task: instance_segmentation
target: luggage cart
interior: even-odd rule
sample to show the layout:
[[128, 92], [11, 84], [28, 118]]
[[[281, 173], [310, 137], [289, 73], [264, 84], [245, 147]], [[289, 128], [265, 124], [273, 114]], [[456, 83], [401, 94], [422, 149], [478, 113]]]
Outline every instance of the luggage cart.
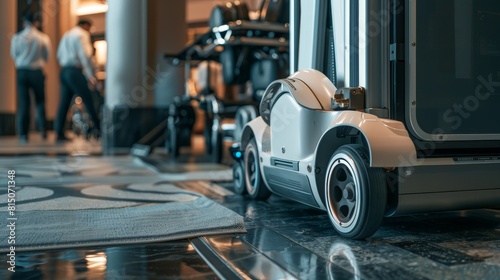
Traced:
[[[178, 54], [166, 54], [165, 58], [170, 60], [172, 64], [184, 64], [186, 83], [184, 95], [174, 101], [169, 107], [169, 113], [167, 125], [166, 149], [172, 155], [177, 158], [181, 146], [190, 143], [190, 138], [193, 121], [189, 121], [189, 126], [183, 125], [181, 120], [186, 120], [181, 111], [191, 110], [193, 101], [197, 102], [200, 108], [205, 111], [205, 140], [207, 152], [212, 155], [212, 161], [220, 163], [223, 153], [223, 136], [233, 136], [233, 131], [223, 131], [222, 120], [226, 118], [234, 118], [239, 108], [243, 106], [255, 105], [267, 84], [248, 101], [229, 103], [216, 97], [213, 91], [207, 90], [195, 96], [190, 95], [187, 82], [190, 78], [192, 67], [203, 61], [215, 61], [222, 64], [223, 79], [226, 84], [242, 83], [248, 81], [251, 73], [262, 80], [263, 76], [270, 81], [286, 76], [288, 72], [288, 24], [280, 22], [258, 21], [253, 21], [236, 17], [227, 17], [213, 16], [211, 22], [213, 26], [210, 31], [198, 37], [195, 41], [190, 43]], [[289, 7], [287, 1], [273, 1], [273, 5], [264, 0], [263, 8], [273, 12], [264, 13], [263, 19], [281, 19], [278, 12], [272, 8], [278, 3], [285, 8]], [[228, 15], [225, 10], [228, 5], [223, 5], [214, 9], [213, 15]], [[245, 109], [240, 111], [239, 115], [249, 113], [243, 119], [256, 115], [250, 111], [249, 106]], [[185, 140], [179, 140], [180, 131], [185, 131]], [[286, 14], [288, 20], [288, 10], [284, 9]]]

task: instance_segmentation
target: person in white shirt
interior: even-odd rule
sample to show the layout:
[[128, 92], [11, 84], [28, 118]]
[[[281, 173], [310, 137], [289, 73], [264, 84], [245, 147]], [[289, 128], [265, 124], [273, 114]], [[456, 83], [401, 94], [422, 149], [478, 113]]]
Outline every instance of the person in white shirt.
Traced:
[[11, 56], [15, 63], [17, 78], [17, 130], [20, 142], [25, 144], [28, 140], [28, 136], [30, 117], [30, 88], [34, 94], [37, 117], [37, 125], [43, 139], [46, 139], [46, 124], [45, 101], [45, 76], [42, 70], [48, 59], [51, 51], [51, 45], [50, 38], [45, 34], [41, 32], [33, 25], [34, 19], [32, 13], [26, 13], [22, 18], [24, 29], [18, 33], [14, 35], [11, 41]]
[[64, 133], [67, 114], [74, 95], [80, 96], [93, 122], [92, 132], [95, 135], [100, 135], [100, 121], [95, 109], [91, 93], [91, 89], [96, 85], [97, 81], [94, 75], [94, 70], [91, 59], [93, 52], [93, 48], [91, 44], [90, 34], [91, 22], [83, 19], [79, 21], [77, 25], [64, 34], [59, 44], [57, 52], [57, 59], [62, 68], [60, 73], [61, 91], [60, 102], [54, 126], [56, 134], [57, 140], [67, 140]]

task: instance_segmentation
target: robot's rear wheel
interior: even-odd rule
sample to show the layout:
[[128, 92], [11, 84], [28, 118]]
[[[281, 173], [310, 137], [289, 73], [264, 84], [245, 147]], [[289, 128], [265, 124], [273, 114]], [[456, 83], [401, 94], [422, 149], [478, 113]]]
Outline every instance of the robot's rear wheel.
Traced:
[[271, 194], [264, 182], [262, 176], [260, 172], [260, 160], [257, 147], [256, 142], [253, 137], [249, 142], [245, 148], [244, 153], [244, 172], [246, 189], [250, 197], [260, 200], [264, 200], [268, 198]]

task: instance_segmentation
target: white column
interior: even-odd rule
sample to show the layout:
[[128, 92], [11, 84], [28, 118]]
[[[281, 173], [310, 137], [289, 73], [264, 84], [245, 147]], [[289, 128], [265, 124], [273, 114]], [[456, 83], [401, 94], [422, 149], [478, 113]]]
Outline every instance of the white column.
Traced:
[[183, 68], [170, 66], [163, 57], [166, 52], [177, 53], [183, 48], [186, 42], [186, 7], [185, 0], [170, 1], [158, 0], [136, 1], [110, 0], [108, 4], [108, 9], [106, 21], [106, 38], [108, 45], [108, 54], [106, 70], [107, 74], [106, 83], [106, 105], [110, 109], [118, 105], [124, 105], [128, 107], [147, 106], [164, 106], [169, 104], [174, 96], [183, 94]]
[[173, 67], [167, 64], [163, 56], [165, 52], [179, 52], [186, 42], [185, 0], [168, 1], [162, 0], [144, 0], [140, 1], [108, 0], [108, 11], [106, 17], [106, 37], [108, 49], [107, 53], [105, 101], [105, 107], [103, 125], [103, 141], [105, 152], [113, 153], [114, 147], [124, 147], [133, 142], [138, 142], [137, 135], [129, 131], [142, 131], [153, 124], [154, 120], [150, 120], [152, 108], [157, 107], [165, 108], [172, 101], [173, 97], [183, 94], [183, 68]]
[[108, 11], [106, 17], [106, 38], [108, 46], [108, 50], [107, 54], [105, 102], [110, 111], [117, 106], [122, 105], [129, 107], [136, 107], [146, 104], [148, 92], [142, 88], [143, 80], [147, 64], [147, 38], [148, 34], [147, 25], [147, 5], [148, 1], [136, 1], [108, 0]]

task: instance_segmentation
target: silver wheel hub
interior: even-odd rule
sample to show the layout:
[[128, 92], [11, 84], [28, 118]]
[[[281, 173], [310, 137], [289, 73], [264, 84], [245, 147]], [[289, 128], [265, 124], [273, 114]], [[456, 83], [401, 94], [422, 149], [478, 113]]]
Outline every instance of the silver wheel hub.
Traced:
[[354, 226], [359, 218], [359, 212], [360, 210], [357, 204], [358, 203], [359, 195], [358, 185], [360, 181], [359, 174], [356, 169], [356, 165], [348, 155], [341, 153], [335, 156], [330, 162], [327, 173], [326, 191], [327, 207], [331, 221], [339, 231], [346, 232], [350, 231]]
[[348, 200], [349, 201], [354, 202], [355, 200], [355, 187], [353, 183], [351, 182], [350, 184], [349, 182], [343, 191], [343, 195], [344, 199]]

